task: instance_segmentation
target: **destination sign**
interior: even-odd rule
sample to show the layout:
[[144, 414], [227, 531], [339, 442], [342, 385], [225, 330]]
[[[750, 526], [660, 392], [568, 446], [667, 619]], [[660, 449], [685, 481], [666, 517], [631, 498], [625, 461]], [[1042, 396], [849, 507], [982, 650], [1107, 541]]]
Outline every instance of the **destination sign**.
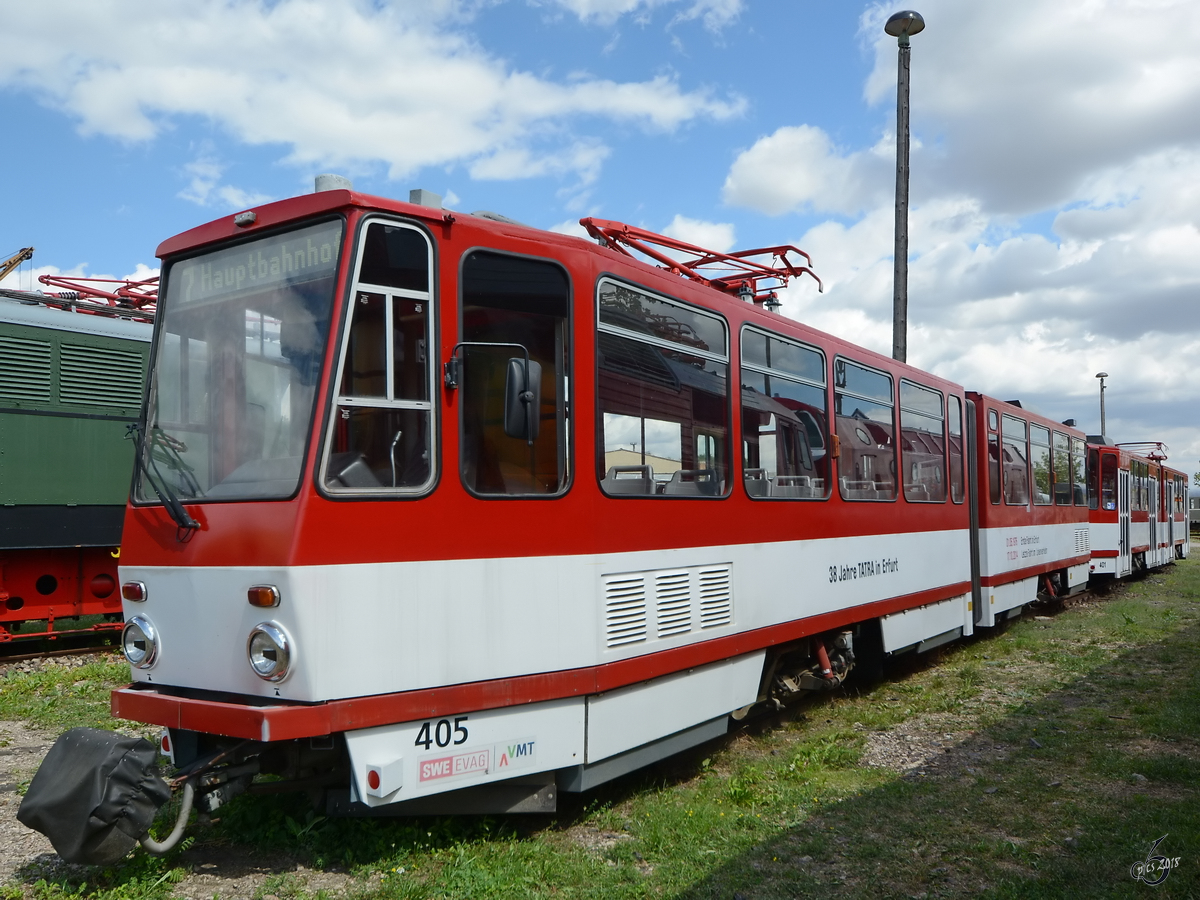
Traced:
[[168, 290], [175, 303], [188, 304], [225, 299], [232, 296], [274, 289], [293, 283], [310, 281], [334, 275], [344, 224], [336, 220], [220, 250], [175, 264], [171, 270]]

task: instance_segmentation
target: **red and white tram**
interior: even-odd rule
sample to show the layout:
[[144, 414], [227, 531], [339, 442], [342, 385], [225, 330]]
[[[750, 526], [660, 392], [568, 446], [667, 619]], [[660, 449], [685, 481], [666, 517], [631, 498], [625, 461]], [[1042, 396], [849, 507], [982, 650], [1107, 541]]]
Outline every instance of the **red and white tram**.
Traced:
[[[600, 244], [505, 221], [334, 189], [271, 204], [196, 228], [159, 246], [164, 271], [140, 463], [125, 521], [121, 574], [132, 685], [112, 694], [115, 715], [165, 727], [164, 743], [185, 775], [225, 767], [198, 784], [202, 805], [216, 807], [259, 771], [322, 790], [330, 812], [550, 809], [558, 790], [580, 791], [715, 736], [752, 706], [838, 685], [856, 661], [872, 667], [886, 654], [928, 649], [1011, 616], [1043, 588], [1059, 594], [1082, 586], [1089, 556], [1082, 434], [774, 314], [764, 272], [785, 280], [808, 271], [787, 261], [794, 248], [769, 248], [776, 266], [754, 268], [749, 254], [718, 255], [612, 222], [584, 220]], [[633, 259], [624, 248], [639, 248], [663, 267]]]
[[1089, 562], [1089, 511], [1085, 484], [1086, 438], [1080, 431], [1024, 410], [1017, 402], [1008, 403], [970, 392], [966, 396], [973, 402], [978, 426], [974, 456], [980, 484], [978, 503], [981, 598], [980, 624], [988, 625], [1015, 615], [1042, 590], [1050, 597], [1063, 596], [1086, 588]]
[[1165, 466], [1165, 448], [1161, 443], [1153, 442], [1112, 445], [1098, 440], [1089, 447], [1089, 491], [1093, 499], [1090, 526], [1092, 545], [1091, 574], [1099, 576], [1120, 577], [1158, 567], [1189, 556], [1187, 512], [1188, 480], [1184, 473]]

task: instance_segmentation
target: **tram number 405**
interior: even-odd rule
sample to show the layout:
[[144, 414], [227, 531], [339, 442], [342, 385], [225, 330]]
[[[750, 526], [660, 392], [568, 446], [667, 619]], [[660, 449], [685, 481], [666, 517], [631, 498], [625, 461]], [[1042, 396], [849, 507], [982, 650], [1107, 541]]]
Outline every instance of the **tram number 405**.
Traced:
[[422, 724], [415, 739], [414, 746], [422, 747], [427, 750], [434, 744], [440, 748], [446, 747], [452, 744], [459, 745], [465, 743], [468, 737], [468, 731], [464, 724], [468, 719], [467, 715], [453, 719], [453, 723], [448, 719], [442, 719], [435, 722], [427, 721]]

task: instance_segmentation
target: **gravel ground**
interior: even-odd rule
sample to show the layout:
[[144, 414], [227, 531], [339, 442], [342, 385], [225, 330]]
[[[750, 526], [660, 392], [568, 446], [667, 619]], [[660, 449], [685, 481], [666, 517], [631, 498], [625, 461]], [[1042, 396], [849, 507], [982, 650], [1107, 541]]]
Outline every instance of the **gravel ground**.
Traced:
[[[37, 732], [15, 722], [0, 722], [0, 884], [31, 884], [41, 878], [53, 878], [68, 874], [84, 876], [88, 868], [65, 863], [54, 851], [46, 838], [20, 824], [15, 817], [22, 797], [17, 788], [28, 782], [53, 742], [54, 736]], [[348, 874], [331, 871], [314, 871], [283, 855], [257, 855], [241, 848], [202, 847], [181, 854], [180, 864], [192, 873], [174, 888], [174, 895], [192, 900], [210, 900], [216, 896], [237, 900], [258, 896], [267, 877], [291, 875], [296, 886], [313, 892], [324, 890], [333, 895], [343, 893], [352, 880]]]
[[[57, 735], [40, 732], [18, 722], [0, 721], [0, 885], [30, 885], [42, 878], [51, 879], [66, 875], [86, 877], [89, 867], [69, 865], [56, 854], [46, 837], [21, 825], [16, 818], [24, 786], [28, 784]], [[354, 879], [342, 872], [311, 870], [283, 854], [262, 855], [240, 848], [206, 846], [190, 850], [180, 855], [179, 864], [190, 871], [188, 877], [172, 889], [175, 896], [194, 900], [210, 900], [218, 896], [224, 900], [238, 900], [260, 896], [265, 881], [272, 876], [288, 876], [289, 886], [313, 892], [323, 890], [334, 896], [344, 893]], [[70, 657], [47, 660], [24, 661], [0, 668], [0, 676], [10, 669], [27, 672], [50, 666], [73, 668], [90, 661], [85, 657]]]

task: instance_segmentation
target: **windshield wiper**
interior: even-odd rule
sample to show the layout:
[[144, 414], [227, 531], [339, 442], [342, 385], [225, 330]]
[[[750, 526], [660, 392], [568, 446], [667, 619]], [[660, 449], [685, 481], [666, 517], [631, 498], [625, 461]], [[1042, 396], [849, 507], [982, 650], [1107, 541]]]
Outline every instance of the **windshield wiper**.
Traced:
[[[160, 472], [154, 457], [154, 448], [157, 442], [153, 436], [147, 441], [143, 440], [139, 422], [129, 426], [129, 433], [136, 436], [137, 446], [135, 457], [134, 483], [136, 484], [140, 474], [144, 473], [148, 482], [165, 509], [177, 526], [176, 540], [180, 542], [187, 542], [200, 527], [199, 523], [191, 517]], [[173, 467], [195, 486], [193, 493], [198, 493], [198, 487], [187, 468], [169, 442], [163, 441], [169, 461], [173, 452], [177, 460]], [[160, 429], [154, 428], [151, 435], [166, 434]], [[149, 464], [142, 466], [143, 452]]]

